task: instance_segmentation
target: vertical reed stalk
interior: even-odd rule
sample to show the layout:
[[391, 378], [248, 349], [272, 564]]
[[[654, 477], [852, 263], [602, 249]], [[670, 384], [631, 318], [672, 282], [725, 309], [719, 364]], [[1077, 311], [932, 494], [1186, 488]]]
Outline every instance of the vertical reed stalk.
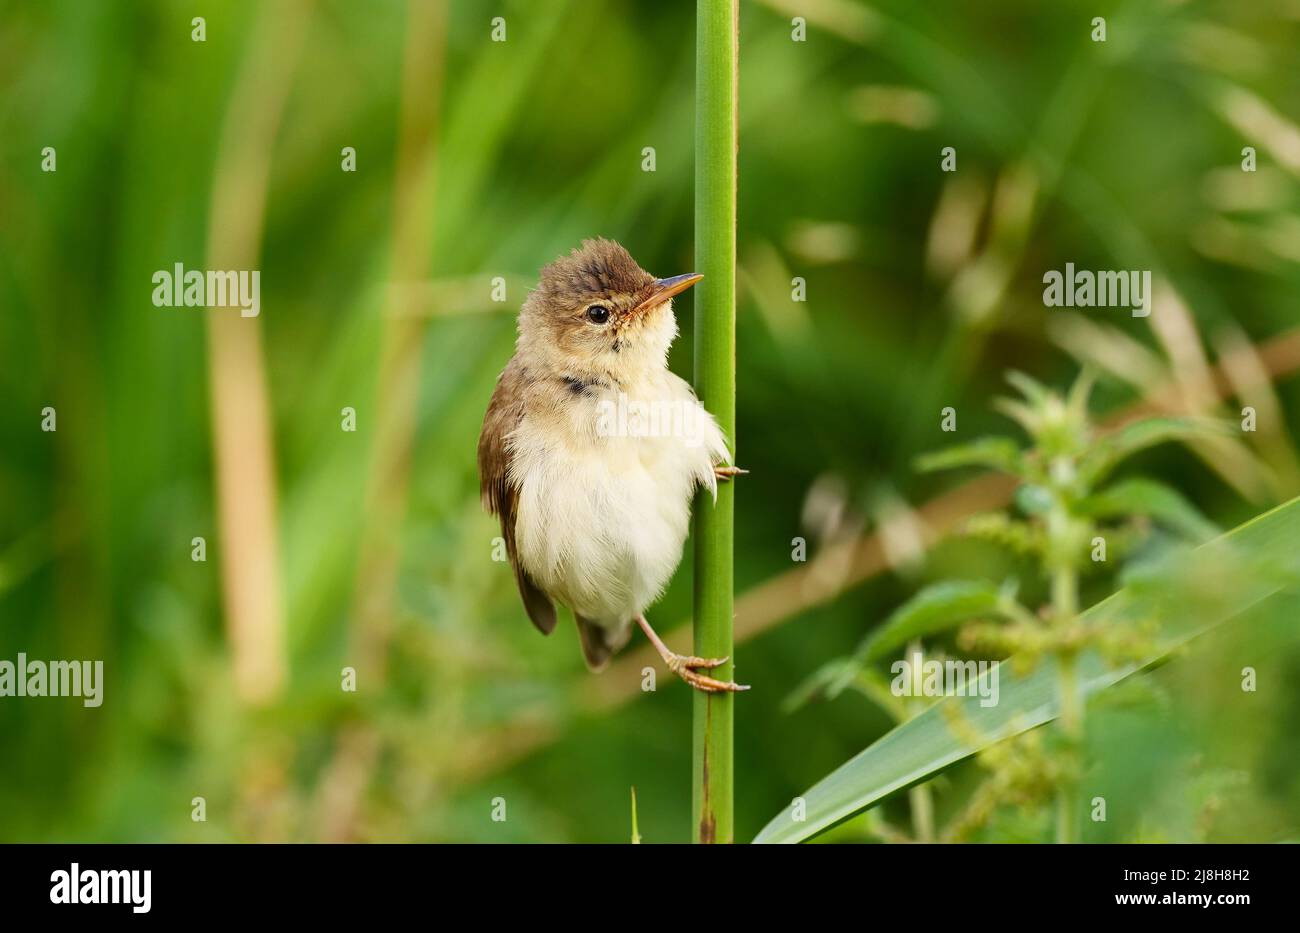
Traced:
[[[235, 685], [240, 699], [252, 705], [272, 702], [281, 694], [288, 676], [287, 644], [281, 594], [272, 416], [259, 317], [246, 318], [228, 309], [209, 309], [207, 316], [209, 373], [220, 563], [224, 607]], [[223, 122], [209, 215], [206, 264], [209, 269], [257, 269], [262, 246], [272, 152], [313, 7], [309, 0], [262, 9]]]
[[[695, 290], [695, 388], [703, 404], [715, 416], [735, 452], [735, 299], [737, 128], [738, 0], [698, 0], [695, 153], [695, 233], [696, 269], [705, 276]], [[733, 652], [733, 484], [722, 483], [715, 506], [709, 494], [700, 494], [695, 510], [694, 654], [709, 657], [731, 656]], [[694, 693], [693, 740], [693, 818], [697, 843], [734, 842], [733, 807], [733, 694]], [[733, 677], [730, 662], [712, 673], [725, 681]]]

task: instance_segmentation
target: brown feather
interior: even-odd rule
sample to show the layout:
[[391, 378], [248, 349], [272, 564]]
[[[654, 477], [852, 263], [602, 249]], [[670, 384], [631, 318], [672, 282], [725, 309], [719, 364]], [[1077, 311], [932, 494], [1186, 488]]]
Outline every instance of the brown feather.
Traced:
[[549, 634], [555, 628], [557, 619], [553, 603], [531, 578], [518, 561], [515, 538], [515, 519], [518, 491], [510, 479], [511, 448], [507, 440], [523, 416], [524, 390], [525, 383], [521, 364], [513, 358], [499, 378], [486, 414], [478, 446], [478, 461], [481, 497], [486, 508], [499, 517], [508, 555], [525, 609], [534, 625], [544, 634]]

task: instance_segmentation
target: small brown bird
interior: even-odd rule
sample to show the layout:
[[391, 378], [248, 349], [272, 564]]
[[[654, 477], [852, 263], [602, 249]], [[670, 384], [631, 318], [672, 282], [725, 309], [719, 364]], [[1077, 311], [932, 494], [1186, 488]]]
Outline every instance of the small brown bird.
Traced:
[[557, 601], [574, 611], [586, 665], [597, 671], [628, 641], [635, 621], [673, 672], [696, 688], [711, 692], [748, 689], [701, 673], [727, 661], [679, 655], [667, 648], [645, 619], [644, 610], [659, 597], [681, 559], [694, 493], [701, 485], [716, 494], [716, 482], [744, 472], [730, 465], [726, 438], [685, 381], [668, 371], [666, 354], [678, 332], [671, 299], [703, 277], [693, 273], [659, 280], [644, 271], [621, 245], [597, 238], [546, 266], [520, 311], [516, 352], [500, 376], [484, 419], [478, 450], [481, 495], [487, 509], [500, 517], [503, 536], [525, 609], [543, 635], [555, 629]]

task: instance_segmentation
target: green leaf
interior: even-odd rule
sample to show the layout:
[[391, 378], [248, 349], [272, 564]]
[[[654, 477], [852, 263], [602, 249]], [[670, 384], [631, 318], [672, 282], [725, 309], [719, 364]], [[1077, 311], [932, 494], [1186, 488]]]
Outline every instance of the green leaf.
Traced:
[[[1055, 671], [1046, 664], [1023, 676], [1016, 676], [1009, 664], [998, 665], [998, 704], [981, 707], [981, 696], [948, 697], [887, 734], [801, 795], [804, 820], [795, 821], [789, 809], [773, 817], [754, 842], [799, 842], [876, 803], [888, 795], [923, 780], [995, 742], [1051, 721], [1057, 714]], [[1096, 623], [1122, 625], [1152, 617], [1162, 622], [1161, 647], [1142, 664], [1110, 669], [1094, 652], [1085, 652], [1077, 659], [1080, 684], [1087, 693], [1098, 691], [1155, 662], [1199, 634], [1284, 590], [1300, 584], [1300, 498], [1258, 517], [1186, 555], [1172, 567], [1134, 582], [1084, 614]], [[951, 716], [961, 716], [979, 739], [971, 744], [956, 737], [948, 723]]]
[[1021, 401], [1005, 398], [998, 398], [993, 401], [993, 408], [1016, 422], [1024, 431], [1032, 436], [1037, 432], [1041, 419], [1041, 414]]
[[1135, 478], [1121, 481], [1082, 500], [1078, 506], [1080, 512], [1094, 518], [1113, 518], [1134, 515], [1147, 516], [1194, 540], [1201, 541], [1209, 540], [1220, 533], [1220, 529], [1211, 522], [1190, 502], [1175, 489], [1161, 482], [1144, 478]]
[[1086, 423], [1088, 418], [1088, 408], [1090, 395], [1095, 384], [1095, 374], [1089, 367], [1085, 366], [1069, 389], [1066, 400], [1066, 407], [1072, 418], [1081, 424]]
[[896, 652], [911, 640], [939, 632], [976, 617], [997, 612], [1001, 604], [1001, 595], [998, 589], [984, 581], [947, 581], [924, 588], [896, 610], [877, 628], [865, 637], [852, 657], [839, 663], [833, 669], [821, 668], [821, 691], [827, 699], [834, 699], [855, 680], [866, 665]]
[[998, 589], [985, 581], [946, 581], [923, 589], [894, 611], [882, 624], [867, 635], [851, 657], [832, 660], [818, 669], [793, 692], [782, 705], [786, 712], [795, 711], [819, 694], [828, 699], [835, 698], [860, 677], [865, 666], [893, 653], [913, 639], [942, 631], [967, 620], [999, 611], [1004, 596]]
[[921, 456], [917, 461], [917, 468], [923, 471], [931, 471], [969, 466], [978, 466], [1001, 471], [1018, 477], [1025, 474], [1026, 466], [1022, 452], [1017, 443], [1009, 438], [995, 437], [986, 437], [967, 443], [947, 448]]
[[1005, 378], [1007, 382], [1019, 391], [1024, 399], [1032, 406], [1039, 408], [1047, 405], [1053, 393], [1042, 384], [1025, 373], [1017, 370], [1011, 370], [1006, 373]]
[[1103, 479], [1123, 460], [1145, 449], [1167, 442], [1227, 435], [1227, 429], [1222, 423], [1207, 419], [1166, 417], [1155, 417], [1133, 422], [1100, 439], [1082, 459], [1079, 467], [1080, 477], [1086, 488], [1091, 488]]
[[914, 639], [939, 632], [974, 618], [998, 612], [1001, 602], [1001, 594], [998, 588], [984, 581], [946, 581], [926, 587], [897, 609], [876, 629], [865, 638], [856, 654], [862, 662], [872, 662], [892, 654]]
[[851, 686], [897, 722], [905, 721], [907, 710], [902, 698], [894, 695], [889, 688], [890, 680], [876, 669], [864, 667], [856, 657], [850, 656], [835, 659], [817, 670], [794, 690], [781, 704], [782, 711], [787, 714], [795, 712], [819, 696], [832, 698]]
[[797, 686], [782, 703], [782, 712], [791, 713], [801, 708], [819, 696], [830, 696], [833, 688], [836, 695], [853, 679], [861, 665], [854, 656], [838, 657], [822, 665]]

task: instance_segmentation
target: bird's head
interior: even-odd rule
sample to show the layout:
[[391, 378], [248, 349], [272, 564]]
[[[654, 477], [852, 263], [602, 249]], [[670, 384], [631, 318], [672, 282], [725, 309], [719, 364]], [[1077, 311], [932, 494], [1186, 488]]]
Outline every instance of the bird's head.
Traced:
[[531, 364], [559, 377], [626, 383], [651, 370], [665, 367], [668, 349], [677, 332], [671, 299], [703, 277], [693, 273], [660, 280], [643, 270], [620, 244], [606, 239], [584, 240], [581, 247], [543, 267], [538, 285], [526, 301], [520, 314], [519, 347]]

